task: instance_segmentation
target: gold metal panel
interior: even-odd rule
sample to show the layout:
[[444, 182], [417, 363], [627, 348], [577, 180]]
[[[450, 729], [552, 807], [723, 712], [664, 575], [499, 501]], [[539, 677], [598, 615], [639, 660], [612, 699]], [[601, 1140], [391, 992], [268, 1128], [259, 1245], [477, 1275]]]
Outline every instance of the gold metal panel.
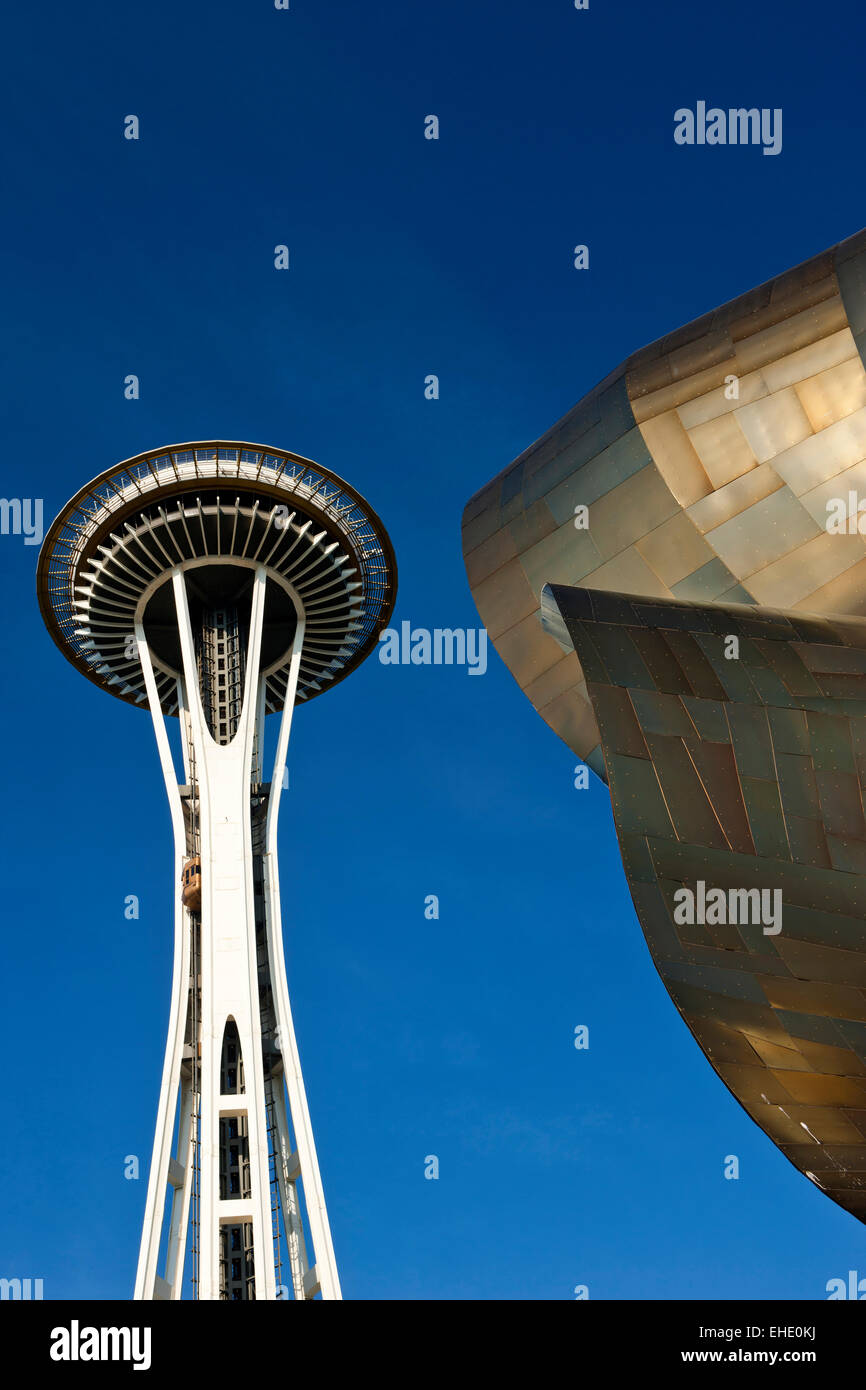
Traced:
[[517, 555], [517, 547], [512, 536], [506, 527], [495, 533], [466, 555], [465, 560], [468, 578], [471, 586], [478, 584], [487, 578], [505, 563]]
[[843, 985], [765, 976], [760, 978], [760, 983], [771, 1005], [775, 1008], [866, 1023], [866, 994], [854, 987]]
[[783, 486], [783, 481], [770, 464], [764, 463], [744, 474], [695, 503], [687, 509], [688, 515], [701, 532], [705, 534], [744, 511]]
[[866, 372], [858, 354], [843, 362], [797, 384], [795, 390], [813, 429], [816, 433], [838, 420], [866, 407]]
[[859, 616], [866, 616], [866, 558], [851, 567], [804, 599], [794, 603], [793, 607], [809, 609], [818, 612], [853, 614]]
[[[856, 516], [858, 500], [866, 495], [866, 461], [861, 461], [851, 467], [845, 469], [800, 496], [801, 502], [822, 528], [826, 528], [828, 517], [827, 505], [831, 500], [835, 503], [841, 501], [844, 505], [846, 518]], [[832, 533], [834, 539], [844, 538], [847, 533], [842, 532], [842, 537]], [[850, 495], [853, 491], [855, 498], [852, 507]], [[835, 516], [836, 507], [832, 508]]]
[[527, 582], [535, 596], [535, 603], [537, 608], [541, 590], [544, 584], [550, 582], [576, 583], [600, 564], [601, 558], [592, 531], [576, 529], [572, 519], [550, 535], [525, 551], [519, 559]]
[[[629, 395], [632, 401], [655, 393], [669, 386], [674, 381], [669, 357], [665, 354], [644, 358], [640, 352], [631, 366], [628, 384]], [[652, 346], [660, 350], [660, 343]]]
[[806, 978], [851, 985], [866, 989], [866, 956], [858, 952], [835, 949], [831, 946], [799, 941], [787, 937], [783, 934], [775, 943], [777, 951], [789, 965], [793, 974]]
[[576, 700], [573, 692], [568, 691], [562, 694], [539, 709], [540, 715], [551, 728], [572, 748], [586, 749], [588, 754], [599, 745], [600, 738], [597, 723], [590, 702], [581, 703]]
[[757, 370], [778, 359], [847, 327], [847, 320], [841, 300], [838, 295], [792, 317], [736, 343], [736, 365], [731, 369], [742, 375]]
[[[851, 358], [860, 358], [850, 328], [846, 327], [765, 365], [759, 373], [771, 393], [796, 384], [834, 367]], [[740, 382], [741, 397], [744, 380]]]
[[521, 619], [538, 610], [538, 600], [527, 582], [519, 560], [514, 558], [495, 571], [493, 575], [476, 586], [475, 593], [476, 601], [491, 639], [495, 639]]
[[824, 605], [815, 606], [815, 591], [866, 556], [866, 543], [859, 536], [835, 536], [822, 532], [782, 557], [745, 578], [745, 583], [757, 602], [770, 607], [792, 607], [809, 597], [809, 608], [819, 612]]
[[812, 428], [807, 415], [794, 388], [789, 387], [753, 404], [744, 406], [737, 410], [735, 417], [753, 453], [759, 462], [765, 462], [797, 444], [812, 434]]
[[757, 458], [742, 431], [735, 415], [725, 415], [709, 421], [690, 430], [689, 437], [714, 488], [719, 488], [756, 466]]
[[541, 630], [541, 640], [539, 640], [540, 623], [535, 611], [500, 635], [496, 642], [497, 650], [521, 687], [525, 687], [558, 662], [563, 654], [562, 650], [554, 640]]
[[676, 411], [671, 410], [644, 422], [640, 427], [642, 435], [659, 471], [674, 497], [681, 506], [686, 507], [713, 491], [713, 484], [705, 471]]
[[670, 597], [670, 591], [634, 547], [630, 547], [605, 565], [585, 577], [582, 581], [587, 587], [618, 592], [637, 593], [660, 598]]
[[702, 335], [694, 341], [680, 348], [670, 352], [668, 358], [674, 380], [681, 380], [695, 375], [729, 360], [733, 355], [733, 346], [727, 329], [715, 329]]
[[767, 1067], [777, 1070], [815, 1071], [815, 1070], [803, 1054], [797, 1049], [781, 1046], [762, 1039], [752, 1038], [751, 1045]]
[[649, 533], [636, 543], [636, 548], [665, 585], [670, 587], [713, 559], [715, 553], [705, 541], [687, 514], [683, 512], [676, 515]]
[[499, 507], [501, 485], [498, 478], [473, 497], [467, 507], [463, 520], [462, 540], [465, 553], [469, 552], [502, 528], [504, 520]]
[[673, 382], [668, 386], [644, 395], [636, 395], [632, 390], [630, 373], [627, 379], [634, 418], [639, 424], [661, 413], [680, 406], [686, 402], [724, 385], [726, 376], [738, 371], [736, 358], [731, 358], [683, 380]]
[[811, 1062], [814, 1071], [822, 1073], [866, 1077], [866, 1061], [858, 1057], [852, 1050], [837, 1046], [814, 1042], [810, 1040], [799, 1039], [798, 1046], [804, 1057]]
[[820, 483], [841, 473], [866, 458], [866, 410], [859, 410], [824, 429], [818, 434], [811, 434], [804, 440], [773, 458], [773, 466], [797, 495], [805, 494]]
[[803, 280], [781, 277], [770, 287], [769, 301], [766, 306], [744, 315], [737, 313], [737, 300], [731, 304], [732, 315], [729, 321], [729, 329], [732, 339], [737, 340], [755, 335], [772, 327], [785, 322], [821, 304], [838, 296], [838, 287], [832, 265], [828, 265], [826, 274], [818, 279]]
[[[800, 1128], [800, 1136], [804, 1125], [822, 1145], [835, 1144], [859, 1145], [863, 1143], [863, 1134], [851, 1120], [840, 1109], [827, 1105], [815, 1105], [793, 1102], [785, 1107], [790, 1117]], [[832, 1185], [844, 1188], [855, 1182], [853, 1173], [836, 1172], [833, 1176]]]
[[769, 394], [769, 388], [761, 371], [755, 371], [739, 378], [737, 384], [737, 397], [731, 397], [731, 386], [728, 382], [723, 386], [707, 392], [679, 406], [676, 413], [687, 430], [723, 415], [730, 414], [736, 409], [756, 401]]
[[589, 533], [602, 561], [607, 560], [622, 551], [648, 532], [679, 512], [678, 504], [655, 467], [649, 464], [589, 507]]
[[737, 578], [743, 578], [770, 563], [818, 533], [820, 528], [787, 487], [783, 487], [753, 505], [745, 512], [707, 533], [707, 539]]
[[527, 686], [526, 693], [536, 707], [540, 710], [551, 701], [567, 691], [579, 696], [586, 696], [586, 683], [576, 653], [562, 654], [560, 660]]
[[866, 1105], [866, 1084], [851, 1078], [820, 1074], [773, 1070], [772, 1074], [785, 1088], [794, 1100], [807, 1105], [829, 1106]]
[[543, 539], [557, 529], [557, 523], [545, 499], [542, 498], [533, 503], [528, 509], [509, 523], [508, 530], [516, 545], [518, 551], [521, 552]]

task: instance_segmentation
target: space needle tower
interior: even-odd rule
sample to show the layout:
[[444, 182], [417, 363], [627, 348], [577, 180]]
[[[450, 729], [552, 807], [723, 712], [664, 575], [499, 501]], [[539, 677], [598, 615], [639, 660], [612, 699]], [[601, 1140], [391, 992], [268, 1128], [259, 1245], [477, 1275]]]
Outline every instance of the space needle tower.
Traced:
[[[170, 1018], [135, 1290], [136, 1299], [178, 1300], [184, 1295], [207, 1300], [340, 1299], [341, 1292], [289, 1002], [283, 950], [277, 858], [277, 825], [293, 709], [344, 679], [373, 649], [395, 605], [396, 569], [390, 541], [378, 517], [356, 491], [329, 471], [295, 454], [254, 444], [210, 441], [177, 445], [137, 456], [103, 473], [74, 496], [47, 532], [38, 563], [38, 594], [44, 621], [63, 654], [86, 678], [123, 701], [150, 708], [173, 823], [175, 914]], [[279, 715], [272, 766], [266, 764], [265, 726], [268, 713]]]

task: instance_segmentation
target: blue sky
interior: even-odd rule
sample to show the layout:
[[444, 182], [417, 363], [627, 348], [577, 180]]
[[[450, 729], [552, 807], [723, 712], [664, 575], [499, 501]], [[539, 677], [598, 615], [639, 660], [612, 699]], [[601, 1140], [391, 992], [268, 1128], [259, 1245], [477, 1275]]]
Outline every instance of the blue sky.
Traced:
[[[440, 0], [440, 4], [244, 3], [67, 6], [54, 1], [7, 16], [3, 127], [2, 495], [44, 498], [46, 524], [82, 484], [123, 457], [176, 441], [218, 437], [270, 443], [312, 457], [352, 482], [384, 518], [401, 570], [396, 619], [429, 628], [478, 626], [460, 555], [463, 503], [634, 349], [858, 230], [862, 198], [862, 9], [739, 0], [710, 12], [685, 0], [654, 4]], [[821, 1298], [828, 1279], [866, 1268], [862, 1227], [795, 1172], [728, 1094], [680, 1020], [650, 962], [621, 871], [606, 788], [573, 789], [574, 756], [539, 719], [492, 650], [488, 670], [366, 665], [297, 715], [281, 822], [281, 879], [290, 987], [343, 1290], [347, 1298], [569, 1299], [585, 1283], [592, 1298]], [[0, 550], [6, 604], [1, 665], [5, 722], [3, 1010], [7, 1062], [0, 1275], [44, 1278], [46, 1297], [129, 1297], [134, 1277], [167, 1020], [173, 893], [170, 824], [148, 717], [91, 687], [61, 657], [42, 628], [35, 596], [36, 547], [3, 535]], [[673, 111], [698, 102], [784, 109], [783, 152], [675, 145]], [[590, 245], [590, 271], [572, 269], [574, 244]], [[142, 1158], [141, 1181], [123, 1179], [128, 1153]], [[275, 271], [273, 247], [290, 246], [291, 270]], [[123, 140], [123, 118], [139, 115], [140, 140]], [[590, 1050], [573, 1049], [575, 1025], [590, 1026]], [[440, 116], [439, 142], [422, 138], [427, 114]], [[725, 1155], [740, 1157], [740, 1180], [723, 1179]], [[440, 400], [424, 400], [426, 374], [440, 376]], [[440, 896], [440, 920], [424, 920], [424, 897]], [[126, 374], [140, 377], [140, 400], [123, 399]], [[123, 918], [128, 893], [141, 896], [140, 920]], [[427, 1154], [439, 1156], [439, 1181], [423, 1179]]]

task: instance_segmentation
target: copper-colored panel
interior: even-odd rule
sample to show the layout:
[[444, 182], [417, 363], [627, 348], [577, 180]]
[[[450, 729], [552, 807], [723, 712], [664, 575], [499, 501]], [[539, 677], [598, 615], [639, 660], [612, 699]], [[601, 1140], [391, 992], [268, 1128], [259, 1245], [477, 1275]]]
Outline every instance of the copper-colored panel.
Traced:
[[771, 1072], [763, 1066], [747, 1067], [723, 1062], [717, 1069], [722, 1078], [737, 1097], [747, 1101], [767, 1101], [773, 1104], [784, 1105], [791, 1098], [789, 1092]]
[[792, 857], [795, 863], [806, 866], [822, 867], [829, 869], [833, 867], [823, 826], [818, 818], [801, 817], [786, 811], [785, 816], [785, 826]]
[[866, 1022], [866, 993], [852, 986], [838, 985], [812, 981], [790, 980], [762, 977], [760, 982], [770, 1004], [777, 1008], [797, 1010], [835, 1018], [848, 1019], [859, 1022]]
[[[758, 856], [773, 860], [786, 860], [791, 857], [778, 786], [776, 781], [741, 775], [740, 779], [752, 836]], [[768, 869], [768, 877], [772, 877], [772, 871]]]
[[627, 691], [619, 687], [610, 687], [605, 690], [604, 698], [597, 701], [593, 692], [589, 692], [598, 711], [598, 724], [604, 747], [614, 753], [634, 757], [649, 759], [650, 754]]
[[815, 1071], [828, 1074], [866, 1077], [866, 1062], [859, 1058], [851, 1050], [810, 1041], [811, 1040], [798, 1040], [799, 1049]]
[[629, 692], [620, 692], [628, 699], [630, 693], [631, 703], [640, 721], [640, 725], [647, 733], [667, 735], [681, 738], [693, 736], [694, 727], [681, 700], [676, 695], [650, 690], [632, 688]]
[[731, 746], [715, 742], [689, 740], [687, 744], [693, 763], [724, 830], [731, 849], [743, 854], [755, 854], [755, 849]]
[[837, 949], [804, 941], [790, 939], [784, 932], [775, 944], [778, 951], [787, 962], [793, 976], [806, 980], [841, 983], [866, 989], [866, 956], [857, 951]]
[[861, 675], [863, 679], [860, 689], [860, 698], [866, 699], [866, 649], [853, 647], [846, 645], [791, 642], [790, 647], [810, 671], [819, 675], [830, 673]]
[[754, 1066], [758, 1059], [754, 1042], [735, 1030], [718, 1021], [690, 1014], [684, 1014], [685, 1021], [707, 1054], [715, 1062], [728, 1062]]
[[802, 644], [765, 641], [759, 639], [757, 643], [759, 650], [779, 676], [787, 691], [793, 696], [811, 696], [823, 693], [815, 678], [804, 663], [802, 652]]
[[846, 1077], [801, 1073], [772, 1069], [773, 1076], [779, 1081], [794, 1100], [808, 1105], [827, 1106], [862, 1105], [866, 1100], [866, 1084]]
[[[791, 1103], [785, 1107], [791, 1119], [803, 1130], [804, 1126], [822, 1145], [833, 1144], [844, 1144], [857, 1145], [866, 1137], [837, 1104], [822, 1105]], [[858, 1186], [861, 1180], [853, 1173], [846, 1174], [837, 1172], [833, 1178], [833, 1185], [841, 1190]], [[866, 1162], [866, 1150], [864, 1150], [864, 1162]]]
[[[822, 677], [809, 672], [801, 657], [808, 650], [814, 666], [857, 667], [863, 648], [848, 648], [829, 624], [819, 619], [714, 606], [715, 627], [739, 638], [739, 658], [729, 662], [720, 635], [704, 631], [710, 613], [699, 606], [607, 594], [597, 606], [595, 594], [554, 588], [550, 591], [580, 657], [591, 641], [604, 653], [608, 678], [587, 690], [600, 717], [603, 746], [620, 736], [626, 692], [651, 761], [606, 752], [617, 832], [631, 844], [625, 861], [636, 906], [659, 972], [726, 1084], [797, 1161], [801, 1151], [786, 1106], [808, 1106], [819, 1118], [810, 1130], [816, 1152], [860, 1135], [841, 1109], [866, 1106], [866, 992], [845, 975], [846, 957], [866, 977], [866, 897], [854, 846], [866, 851], [866, 832], [856, 774], [852, 723], [866, 716], [866, 700], [850, 702], [857, 713], [830, 713], [823, 704]], [[706, 702], [647, 687], [648, 666], [634, 661], [636, 635], [644, 625], [686, 650], [696, 639], [708, 670], [732, 683], [725, 668], [769, 674], [789, 705], [769, 707], [754, 682], [734, 682], [736, 697]], [[683, 887], [694, 896], [714, 888], [728, 904], [720, 917], [676, 921]], [[712, 1050], [709, 1035], [714, 1022], [741, 1036], [742, 1047]], [[652, 895], [646, 858], [631, 851], [636, 835], [645, 839], [662, 897]], [[838, 818], [845, 818], [848, 837], [831, 862], [826, 848]], [[848, 1048], [846, 1030], [863, 1026], [863, 1059]], [[737, 916], [741, 909], [773, 903], [772, 920]], [[777, 673], [810, 694], [793, 694]], [[629, 718], [624, 734], [635, 741], [637, 731]], [[843, 851], [850, 856], [851, 870], [838, 867]], [[727, 727], [731, 743], [719, 741]], [[866, 732], [856, 742], [866, 750]]]
[[764, 708], [741, 704], [727, 704], [726, 711], [738, 774], [743, 778], [747, 776], [762, 779], [773, 779], [775, 767], [766, 712]]
[[[768, 713], [773, 744], [777, 750], [787, 753], [811, 756], [811, 749], [805, 712], [800, 709], [778, 708], [769, 708]], [[772, 644], [781, 648], [787, 644]], [[791, 684], [786, 680], [789, 690]]]
[[853, 773], [855, 769], [853, 747], [850, 735], [850, 719], [845, 716], [808, 709], [806, 716], [810, 739], [810, 749], [816, 771]]
[[693, 685], [689, 680], [681, 662], [669, 642], [665, 640], [666, 635], [647, 628], [630, 628], [633, 640], [651, 676], [657, 691], [674, 696], [693, 695]]
[[815, 820], [819, 819], [820, 811], [817, 787], [811, 757], [785, 753], [780, 750], [775, 751], [775, 764], [778, 775], [783, 811], [786, 821], [792, 816], [799, 816]]
[[[645, 737], [648, 749], [659, 778], [669, 813], [673, 821], [678, 838], [692, 844], [713, 846], [722, 849], [728, 847], [728, 842], [681, 738], [647, 731]], [[722, 944], [729, 945], [727, 938]]]
[[618, 824], [622, 826], [623, 832], [659, 835], [674, 835], [674, 829], [652, 764], [640, 758], [611, 754], [606, 756], [606, 762], [611, 778], [616, 777], [615, 809]]
[[752, 1039], [752, 1046], [764, 1064], [775, 1071], [814, 1071], [815, 1069], [805, 1056], [800, 1047], [782, 1047], [761, 1039]]
[[816, 769], [816, 780], [823, 821], [828, 834], [845, 838], [858, 839], [866, 845], [866, 829], [858, 779], [854, 773], [833, 772]]
[[851, 873], [866, 874], [866, 843], [862, 839], [848, 838], [832, 834], [828, 832], [826, 837], [828, 851], [834, 868]]
[[[701, 699], [714, 700], [724, 699], [726, 691], [717, 674], [693, 635], [689, 633], [671, 629], [662, 630], [661, 636], [665, 644], [673, 654], [687, 681], [691, 694]], [[648, 630], [647, 639], [652, 631]]]

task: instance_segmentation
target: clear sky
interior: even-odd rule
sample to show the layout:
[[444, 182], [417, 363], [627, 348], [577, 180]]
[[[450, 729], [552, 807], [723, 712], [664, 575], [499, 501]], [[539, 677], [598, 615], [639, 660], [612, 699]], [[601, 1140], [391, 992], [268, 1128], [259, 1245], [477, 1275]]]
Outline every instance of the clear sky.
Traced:
[[[45, 522], [92, 476], [138, 451], [196, 438], [252, 439], [308, 455], [352, 482], [384, 519], [401, 571], [396, 618], [427, 628], [478, 626], [460, 555], [463, 503], [633, 350], [858, 230], [861, 221], [863, 8], [854, 3], [593, 0], [585, 12], [568, 0], [293, 1], [287, 13], [268, 0], [70, 5], [53, 0], [6, 15], [3, 93], [2, 495], [44, 498]], [[281, 823], [281, 877], [290, 989], [343, 1289], [346, 1298], [570, 1299], [579, 1283], [595, 1298], [823, 1298], [827, 1280], [866, 1266], [862, 1227], [798, 1174], [727, 1093], [675, 1011], [650, 961], [621, 869], [606, 788], [573, 789], [574, 756], [541, 721], [491, 648], [489, 670], [366, 665], [297, 714]], [[132, 1291], [167, 1023], [174, 891], [170, 826], [149, 717], [93, 688], [62, 659], [41, 625], [35, 594], [37, 547], [0, 535], [5, 604], [1, 661], [4, 720], [2, 1013], [6, 1054], [0, 1276], [43, 1277], [46, 1297], [128, 1297]], [[783, 151], [675, 145], [674, 110], [697, 104], [783, 108]], [[590, 246], [590, 270], [573, 269], [574, 244]], [[141, 1157], [142, 1179], [124, 1180], [127, 1154]], [[140, 896], [140, 920], [124, 920], [125, 895]], [[275, 245], [290, 246], [290, 270], [274, 269]], [[440, 896], [440, 920], [424, 920], [426, 895]], [[140, 140], [122, 138], [126, 115], [139, 116]], [[123, 399], [126, 375], [140, 377], [140, 400]], [[424, 400], [427, 374], [440, 376], [440, 400]], [[572, 1046], [577, 1024], [590, 1026], [589, 1051]], [[740, 1157], [739, 1181], [722, 1177], [727, 1154]], [[424, 139], [426, 115], [439, 115], [440, 140]], [[425, 1156], [436, 1154], [441, 1177], [424, 1180]]]

